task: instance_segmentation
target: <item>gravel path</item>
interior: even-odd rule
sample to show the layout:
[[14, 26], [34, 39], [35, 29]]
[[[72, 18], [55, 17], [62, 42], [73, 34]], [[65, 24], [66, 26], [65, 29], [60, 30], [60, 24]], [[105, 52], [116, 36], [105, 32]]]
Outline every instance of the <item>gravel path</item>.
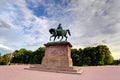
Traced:
[[36, 71], [30, 70], [26, 70], [23, 68], [27, 68], [30, 66], [22, 65], [12, 65], [10, 66], [0, 66], [0, 80], [120, 80], [120, 66], [106, 66], [98, 67], [100, 66], [94, 67], [96, 66], [92, 67], [80, 67], [85, 70], [84, 71], [82, 75], [74, 74], [66, 74], [60, 73], [48, 72]]

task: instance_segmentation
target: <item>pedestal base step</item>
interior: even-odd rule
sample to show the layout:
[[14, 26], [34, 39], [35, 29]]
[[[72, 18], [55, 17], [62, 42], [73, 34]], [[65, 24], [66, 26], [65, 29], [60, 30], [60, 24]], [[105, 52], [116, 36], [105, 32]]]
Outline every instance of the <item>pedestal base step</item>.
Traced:
[[73, 67], [49, 67], [44, 65], [36, 64], [35, 65], [31, 65], [30, 68], [26, 68], [24, 69], [30, 70], [43, 71], [50, 72], [63, 73], [76, 74], [82, 74], [83, 73], [83, 69], [82, 69], [79, 67], [71, 66]]

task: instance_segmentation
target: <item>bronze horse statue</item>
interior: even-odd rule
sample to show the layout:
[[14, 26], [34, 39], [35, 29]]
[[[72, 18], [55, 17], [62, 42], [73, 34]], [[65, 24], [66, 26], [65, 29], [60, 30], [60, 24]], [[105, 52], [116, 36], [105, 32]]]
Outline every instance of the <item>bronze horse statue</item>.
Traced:
[[[69, 29], [66, 30], [58, 29], [51, 28], [49, 31], [51, 35], [52, 34], [50, 37], [50, 42], [51, 40], [51, 38], [54, 37], [54, 42], [57, 36], [59, 40], [60, 35], [61, 37], [60, 41], [62, 41], [63, 37], [65, 37], [66, 38], [65, 41], [67, 41], [67, 36], [66, 37], [67, 33], [71, 36]], [[61, 25], [61, 24], [60, 23], [60, 25]]]

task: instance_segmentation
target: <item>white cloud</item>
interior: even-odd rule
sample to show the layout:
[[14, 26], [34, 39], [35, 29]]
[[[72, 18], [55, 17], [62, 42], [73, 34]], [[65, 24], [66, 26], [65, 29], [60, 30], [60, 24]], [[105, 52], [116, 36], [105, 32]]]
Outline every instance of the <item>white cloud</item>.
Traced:
[[10, 25], [8, 24], [4, 21], [0, 19], [0, 29], [2, 27], [6, 28], [10, 28]]
[[14, 50], [2, 44], [0, 44], [0, 48], [3, 48], [9, 50]]

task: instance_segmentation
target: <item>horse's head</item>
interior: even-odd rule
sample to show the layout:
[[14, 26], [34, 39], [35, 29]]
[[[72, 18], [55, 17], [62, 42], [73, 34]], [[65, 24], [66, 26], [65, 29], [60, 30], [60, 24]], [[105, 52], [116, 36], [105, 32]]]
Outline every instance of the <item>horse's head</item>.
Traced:
[[49, 29], [50, 34], [54, 34], [55, 33], [55, 29], [54, 28], [50, 28], [52, 29]]

